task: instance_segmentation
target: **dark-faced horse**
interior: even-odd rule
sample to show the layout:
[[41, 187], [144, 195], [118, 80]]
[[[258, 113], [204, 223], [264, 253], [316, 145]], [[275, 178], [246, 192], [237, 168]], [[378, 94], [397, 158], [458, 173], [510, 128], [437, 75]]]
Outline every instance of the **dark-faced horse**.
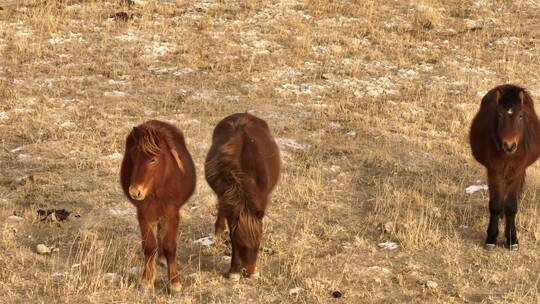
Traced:
[[509, 249], [514, 250], [518, 249], [518, 241], [515, 223], [515, 218], [518, 208], [518, 199], [524, 183], [526, 168], [536, 161], [540, 154], [540, 124], [534, 109], [534, 105], [530, 95], [524, 88], [508, 84], [496, 87], [491, 90], [483, 97], [479, 111], [473, 120], [470, 131], [470, 144], [474, 158], [487, 169], [489, 193], [489, 208], [490, 216], [485, 245], [487, 250], [495, 248], [498, 234], [498, 226], [499, 218], [506, 217], [505, 230], [506, 244]]
[[257, 277], [256, 264], [263, 227], [262, 222], [270, 194], [278, 181], [280, 170], [280, 157], [279, 150], [271, 134], [266, 122], [250, 114], [238, 113], [227, 117], [218, 123], [213, 132], [212, 145], [206, 158], [205, 169], [206, 181], [218, 196], [218, 213], [215, 225], [216, 236], [225, 231], [225, 220], [228, 226], [232, 247], [232, 257], [229, 278], [233, 280], [238, 280], [243, 269], [249, 277]]
[[179, 209], [191, 196], [195, 187], [195, 168], [191, 157], [186, 147], [184, 137], [181, 131], [172, 125], [161, 121], [152, 120], [133, 128], [127, 137], [124, 157], [122, 162], [120, 178], [122, 188], [125, 194], [137, 209], [137, 216], [142, 237], [142, 244], [144, 255], [144, 269], [141, 280], [141, 290], [153, 289], [155, 274], [155, 263], [158, 256], [161, 263], [167, 262], [170, 292], [180, 291], [181, 286], [176, 264], [176, 252], [177, 246], [176, 239], [179, 222]]

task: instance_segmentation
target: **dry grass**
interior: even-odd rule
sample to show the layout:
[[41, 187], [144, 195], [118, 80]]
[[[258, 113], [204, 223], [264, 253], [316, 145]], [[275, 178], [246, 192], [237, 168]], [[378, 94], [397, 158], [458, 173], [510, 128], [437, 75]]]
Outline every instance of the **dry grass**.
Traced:
[[[134, 1], [36, 1], [10, 1], [0, 12], [0, 221], [0, 302], [119, 303], [250, 303], [386, 303], [390, 302], [457, 303], [539, 303], [540, 249], [539, 172], [535, 165], [529, 169], [526, 191], [518, 213], [519, 253], [500, 248], [486, 253], [482, 248], [488, 216], [486, 192], [466, 194], [464, 188], [485, 178], [483, 169], [472, 160], [467, 143], [466, 131], [484, 93], [494, 86], [507, 81], [528, 87], [536, 99], [540, 99], [538, 1], [303, 1]], [[280, 184], [275, 191], [265, 224], [264, 248], [260, 260], [262, 278], [258, 281], [243, 280], [235, 284], [224, 279], [229, 251], [225, 243], [202, 247], [192, 242], [212, 232], [216, 200], [203, 178], [203, 165], [213, 126], [227, 114], [249, 110], [268, 121], [281, 144], [284, 167]], [[142, 295], [135, 289], [142, 260], [134, 209], [122, 195], [117, 179], [124, 138], [132, 126], [150, 118], [170, 120], [183, 130], [200, 176], [196, 193], [182, 211], [178, 257], [184, 291], [173, 298], [166, 294], [165, 272], [159, 274], [154, 295]], [[65, 208], [81, 216], [62, 223], [40, 222], [35, 211], [40, 208]], [[35, 246], [40, 243], [59, 248], [59, 252], [44, 256], [35, 253]], [[397, 241], [402, 247], [391, 251], [379, 249], [378, 242]], [[24, 217], [23, 223], [9, 224], [4, 220], [14, 212]], [[125, 21], [107, 18], [121, 10], [133, 18]], [[18, 178], [31, 175], [34, 179], [22, 185], [11, 184]], [[344, 296], [333, 300], [331, 292], [339, 290]], [[392, 221], [387, 233], [377, 228]], [[302, 288], [297, 295], [289, 295], [290, 288]], [[438, 284], [436, 288], [427, 287], [428, 280]]]

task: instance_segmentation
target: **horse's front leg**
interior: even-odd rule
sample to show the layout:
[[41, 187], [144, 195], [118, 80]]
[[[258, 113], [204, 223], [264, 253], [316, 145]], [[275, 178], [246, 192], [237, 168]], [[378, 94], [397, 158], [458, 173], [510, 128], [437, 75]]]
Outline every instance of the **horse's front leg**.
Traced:
[[513, 250], [517, 250], [519, 246], [518, 243], [517, 233], [515, 225], [515, 219], [517, 212], [518, 207], [517, 206], [517, 199], [516, 194], [512, 194], [507, 200], [504, 210], [506, 219], [505, 231], [506, 245], [508, 249]]
[[142, 237], [142, 244], [144, 255], [144, 268], [141, 280], [140, 289], [143, 291], [149, 290], [153, 290], [154, 286], [155, 274], [155, 262], [158, 251], [158, 244], [156, 234], [157, 226], [157, 222], [151, 222], [140, 215], [138, 219]]
[[487, 236], [485, 244], [485, 248], [489, 250], [494, 249], [496, 246], [499, 229], [498, 230], [499, 219], [503, 211], [503, 205], [502, 200], [497, 197], [492, 197], [489, 201], [489, 207], [490, 217], [488, 226], [487, 231]]
[[162, 250], [167, 261], [168, 272], [169, 282], [169, 288], [171, 293], [173, 293], [181, 291], [181, 285], [179, 275], [177, 271], [176, 253], [177, 247], [176, 236], [177, 238], [177, 231], [179, 223], [179, 215], [178, 211], [173, 211], [175, 212], [170, 212], [166, 221], [164, 237], [162, 243]]
[[217, 238], [221, 238], [226, 228], [226, 218], [223, 213], [223, 210], [222, 212], [218, 206], [217, 217], [215, 224], [215, 237]]

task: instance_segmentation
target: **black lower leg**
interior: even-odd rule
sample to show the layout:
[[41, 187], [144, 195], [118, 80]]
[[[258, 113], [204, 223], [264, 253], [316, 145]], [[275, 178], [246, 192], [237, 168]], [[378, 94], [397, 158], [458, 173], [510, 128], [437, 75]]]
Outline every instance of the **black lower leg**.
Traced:
[[506, 244], [510, 249], [514, 245], [518, 245], [517, 233], [515, 225], [515, 219], [517, 211], [517, 200], [514, 194], [507, 202], [505, 209], [506, 222], [505, 229]]
[[487, 232], [486, 244], [496, 244], [497, 238], [499, 232], [498, 227], [499, 218], [502, 213], [502, 205], [500, 200], [492, 198], [489, 202], [490, 219], [489, 222]]

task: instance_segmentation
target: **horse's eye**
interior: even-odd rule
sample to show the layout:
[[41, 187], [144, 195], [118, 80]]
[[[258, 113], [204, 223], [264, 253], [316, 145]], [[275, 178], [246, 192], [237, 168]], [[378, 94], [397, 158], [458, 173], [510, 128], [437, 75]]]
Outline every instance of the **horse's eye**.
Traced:
[[519, 117], [520, 120], [523, 119], [523, 113], [522, 115], [520, 112]]
[[152, 163], [156, 162], [156, 158], [153, 158], [149, 161]]

